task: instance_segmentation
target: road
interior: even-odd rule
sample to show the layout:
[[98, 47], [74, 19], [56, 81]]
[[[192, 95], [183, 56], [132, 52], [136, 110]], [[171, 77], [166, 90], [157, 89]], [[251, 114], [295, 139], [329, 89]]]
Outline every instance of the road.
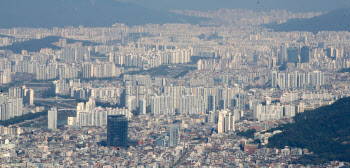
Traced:
[[176, 161], [172, 167], [175, 167], [179, 164], [183, 162], [183, 160], [187, 159], [187, 157], [185, 157], [188, 152], [192, 153], [191, 152], [194, 146], [196, 146], [196, 145], [201, 143], [207, 138], [209, 137], [205, 137], [203, 138], [198, 142], [193, 144], [190, 144], [190, 149], [186, 149], [186, 152], [183, 153], [179, 159], [179, 160]]
[[43, 101], [55, 102], [60, 101], [75, 101], [75, 99], [67, 99], [55, 97], [51, 98], [34, 98], [34, 101], [40, 101], [38, 102]]

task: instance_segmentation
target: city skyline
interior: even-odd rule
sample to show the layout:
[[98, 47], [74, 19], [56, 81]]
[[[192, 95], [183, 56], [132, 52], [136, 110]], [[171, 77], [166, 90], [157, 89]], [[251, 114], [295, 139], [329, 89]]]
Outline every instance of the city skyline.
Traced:
[[[349, 141], [350, 119], [348, 111], [350, 104], [350, 38], [348, 2], [339, 0], [333, 2], [308, 0], [294, 2], [302, 9], [296, 10], [292, 1], [278, 2], [274, 0], [252, 1], [202, 1], [162, 1], [120, 0], [96, 1], [90, 0], [45, 2], [41, 0], [28, 1], [18, 4], [23, 0], [7, 1], [8, 9], [1, 11], [8, 16], [0, 26], [0, 166], [12, 167], [216, 167], [350, 167]], [[287, 28], [273, 28], [268, 25], [287, 26]], [[343, 26], [331, 26], [339, 22]], [[29, 12], [25, 17], [21, 12]], [[308, 26], [302, 26], [307, 21]]]

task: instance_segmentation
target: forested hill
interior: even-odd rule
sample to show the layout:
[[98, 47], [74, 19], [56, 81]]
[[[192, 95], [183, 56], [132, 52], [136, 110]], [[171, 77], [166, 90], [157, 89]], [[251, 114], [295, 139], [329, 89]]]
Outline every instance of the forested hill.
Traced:
[[269, 139], [268, 147], [284, 148], [285, 146], [303, 148], [313, 151], [319, 157], [322, 162], [331, 160], [350, 161], [350, 97], [346, 98], [342, 98], [331, 105], [326, 106], [299, 114], [294, 117], [295, 123], [285, 125], [283, 132], [274, 136]]
[[285, 23], [273, 25], [266, 25], [266, 27], [274, 29], [276, 31], [305, 31], [312, 32], [316, 34], [320, 31], [350, 31], [350, 9], [348, 8], [346, 9], [340, 9], [332, 11], [323, 15], [318, 16], [308, 19], [294, 19], [290, 20]]

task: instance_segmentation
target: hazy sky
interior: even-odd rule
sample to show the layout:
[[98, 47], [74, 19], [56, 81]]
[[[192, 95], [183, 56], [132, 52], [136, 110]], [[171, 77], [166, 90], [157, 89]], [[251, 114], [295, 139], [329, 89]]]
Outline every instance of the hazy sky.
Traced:
[[339, 8], [350, 8], [350, 0], [118, 0], [125, 2], [132, 2], [148, 8], [152, 8], [161, 10], [178, 9], [183, 9], [206, 10], [210, 10], [222, 8], [247, 8], [257, 10], [283, 9], [295, 11], [327, 11]]
[[[211, 10], [223, 8], [246, 8], [259, 11], [261, 10], [280, 9], [285, 9], [295, 11], [329, 11], [338, 8], [350, 8], [350, 0], [0, 0], [2, 2], [0, 6], [0, 27], [6, 28], [17, 27], [54, 27], [52, 26], [62, 27], [68, 25], [74, 26], [81, 25], [94, 27], [95, 26], [109, 26], [117, 22], [125, 23], [129, 25], [135, 25], [151, 23], [161, 24], [164, 23], [176, 23], [180, 22], [193, 23], [198, 23], [198, 18], [186, 17], [164, 12], [173, 9]], [[117, 1], [130, 2], [128, 3], [118, 3]]]

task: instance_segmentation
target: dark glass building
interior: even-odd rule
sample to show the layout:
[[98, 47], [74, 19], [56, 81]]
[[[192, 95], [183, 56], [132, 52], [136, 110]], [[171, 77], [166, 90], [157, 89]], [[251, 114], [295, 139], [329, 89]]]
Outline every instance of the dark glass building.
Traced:
[[125, 115], [109, 115], [107, 118], [107, 145], [110, 146], [125, 148], [127, 147], [128, 141], [127, 143], [128, 135], [128, 121]]
[[303, 63], [308, 63], [310, 59], [309, 52], [310, 54], [309, 49], [309, 47], [307, 46], [305, 46], [301, 48], [300, 58], [300, 62]]
[[208, 111], [215, 111], [216, 110], [216, 106], [215, 97], [214, 95], [209, 95], [208, 98]]
[[244, 111], [245, 109], [245, 95], [241, 93], [240, 93], [238, 94], [237, 94], [235, 99], [234, 106], [234, 107], [238, 107], [239, 111]]
[[226, 103], [224, 99], [220, 99], [222, 100], [219, 100], [219, 110], [221, 110], [225, 109], [226, 105]]
[[288, 62], [291, 63], [298, 63], [299, 61], [299, 49], [295, 47], [292, 47], [288, 48], [287, 52], [288, 58]]

